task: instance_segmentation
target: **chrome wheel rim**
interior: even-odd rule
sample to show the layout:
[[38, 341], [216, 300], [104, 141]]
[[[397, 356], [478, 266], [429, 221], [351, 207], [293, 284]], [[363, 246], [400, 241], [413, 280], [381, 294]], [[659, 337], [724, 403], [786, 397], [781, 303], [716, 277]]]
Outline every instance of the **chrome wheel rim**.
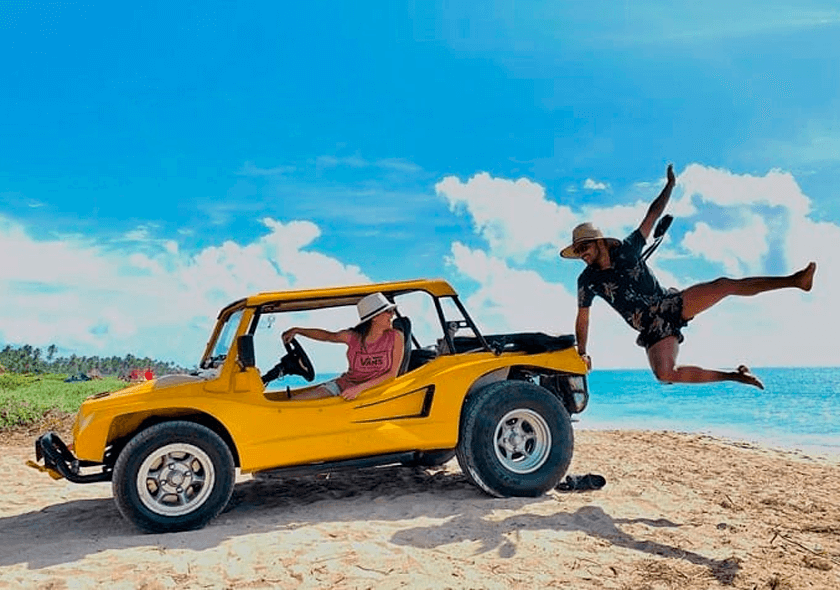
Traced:
[[178, 443], [164, 446], [150, 454], [142, 463], [138, 472], [136, 481], [138, 494], [143, 505], [154, 513], [166, 516], [180, 516], [194, 511], [206, 501], [212, 491], [215, 480], [215, 471], [214, 466], [208, 455], [201, 449], [191, 444]]
[[507, 413], [499, 422], [496, 429], [494, 439], [496, 456], [506, 470], [519, 474], [525, 474], [533, 472], [540, 468], [547, 460], [551, 450], [551, 432], [547, 423], [538, 413], [528, 409], [518, 409]]

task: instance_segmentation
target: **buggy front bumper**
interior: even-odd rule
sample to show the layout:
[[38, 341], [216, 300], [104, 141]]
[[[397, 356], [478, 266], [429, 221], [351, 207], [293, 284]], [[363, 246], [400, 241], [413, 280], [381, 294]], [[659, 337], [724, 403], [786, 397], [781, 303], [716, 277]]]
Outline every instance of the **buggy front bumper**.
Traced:
[[[112, 470], [105, 465], [78, 460], [55, 432], [49, 432], [36, 439], [35, 446], [36, 462], [27, 462], [31, 466], [42, 471], [46, 471], [54, 478], [63, 477], [69, 481], [76, 483], [88, 483], [110, 481], [112, 476]], [[100, 466], [102, 471], [89, 473], [82, 473], [81, 468]], [[43, 458], [43, 467], [39, 464]]]

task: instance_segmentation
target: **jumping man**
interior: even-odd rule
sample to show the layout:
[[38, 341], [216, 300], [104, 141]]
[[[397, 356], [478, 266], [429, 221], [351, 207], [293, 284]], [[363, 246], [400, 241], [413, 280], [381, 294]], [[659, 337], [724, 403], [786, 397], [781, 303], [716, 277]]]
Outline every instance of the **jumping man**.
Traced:
[[706, 369], [694, 366], [677, 365], [679, 346], [684, 339], [680, 330], [697, 315], [730, 295], [749, 296], [771, 290], [794, 287], [807, 291], [811, 291], [816, 265], [813, 261], [803, 269], [788, 276], [732, 279], [723, 277], [682, 290], [662, 288], [641, 257], [641, 251], [655, 223], [666, 207], [675, 183], [673, 168], [668, 165], [666, 185], [650, 206], [639, 227], [623, 241], [604, 236], [599, 229], [590, 223], [581, 224], [573, 230], [573, 243], [560, 252], [561, 257], [582, 259], [588, 266], [578, 277], [578, 310], [575, 328], [578, 350], [591, 370], [591, 360], [586, 353], [589, 323], [589, 310], [595, 296], [600, 296], [640, 333], [636, 342], [645, 348], [652, 371], [658, 380], [669, 383], [702, 383], [722, 381], [736, 381], [764, 389], [762, 382], [743, 365], [731, 372]]

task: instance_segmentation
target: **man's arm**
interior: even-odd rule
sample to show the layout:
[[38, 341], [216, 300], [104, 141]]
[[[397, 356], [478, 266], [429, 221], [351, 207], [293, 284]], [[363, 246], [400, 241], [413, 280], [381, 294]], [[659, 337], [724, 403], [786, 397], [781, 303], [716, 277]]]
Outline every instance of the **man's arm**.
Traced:
[[675, 184], [675, 178], [673, 170], [673, 166], [669, 164], [667, 170], [667, 181], [665, 186], [659, 195], [650, 206], [645, 216], [638, 229], [642, 236], [647, 240], [657, 219], [661, 216], [665, 209], [670, 198], [672, 190]]
[[589, 317], [590, 307], [579, 307], [578, 310], [575, 326], [575, 333], [577, 344], [577, 351], [587, 364], [587, 368], [591, 370], [591, 360], [586, 351], [588, 337]]

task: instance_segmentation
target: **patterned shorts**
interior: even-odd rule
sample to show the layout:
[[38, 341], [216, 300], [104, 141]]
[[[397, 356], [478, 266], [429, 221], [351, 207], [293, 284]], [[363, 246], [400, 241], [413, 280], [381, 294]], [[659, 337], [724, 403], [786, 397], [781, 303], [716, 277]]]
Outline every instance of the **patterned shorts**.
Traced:
[[685, 339], [680, 330], [687, 325], [688, 321], [682, 318], [683, 300], [681, 292], [671, 288], [667, 295], [650, 309], [650, 323], [642, 329], [636, 340], [638, 345], [648, 349], [658, 342], [669, 336], [675, 336], [680, 344]]

